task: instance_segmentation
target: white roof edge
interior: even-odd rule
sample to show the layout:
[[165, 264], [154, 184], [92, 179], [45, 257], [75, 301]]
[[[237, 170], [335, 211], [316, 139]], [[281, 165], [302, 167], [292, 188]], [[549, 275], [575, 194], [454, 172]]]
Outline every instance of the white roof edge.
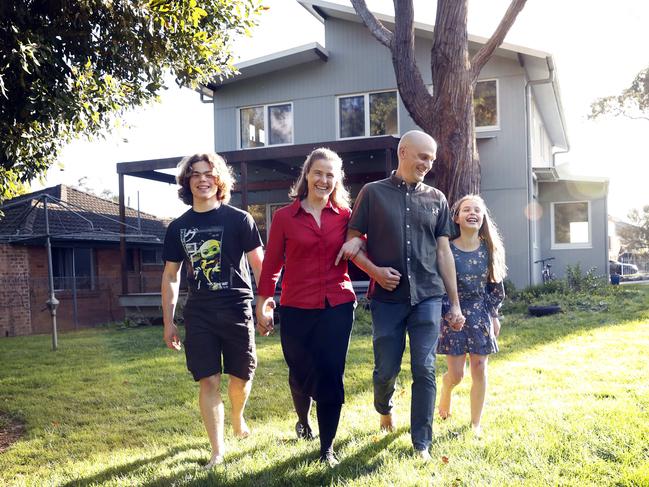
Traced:
[[[580, 175], [574, 175], [562, 176], [560, 175], [557, 182], [574, 182], [583, 183], [600, 184], [608, 186], [610, 182], [610, 178], [596, 176]], [[539, 183], [544, 183], [550, 181], [539, 181]]]
[[603, 176], [589, 175], [574, 173], [572, 171], [572, 166], [569, 162], [565, 162], [554, 166], [559, 176], [558, 180], [561, 181], [587, 182], [594, 183], [609, 184], [611, 178]]
[[[325, 9], [341, 14], [340, 18], [348, 19], [350, 15], [357, 18], [358, 23], [363, 23], [353, 7], [343, 5], [323, 0], [297, 0], [305, 9], [321, 22], [325, 20], [317, 11], [318, 8]], [[540, 58], [552, 57], [550, 53], [533, 49], [523, 46], [507, 43], [502, 43], [498, 48], [505, 50], [519, 53]], [[432, 33], [434, 29], [434, 25], [415, 21], [414, 26], [415, 30]], [[385, 14], [373, 12], [376, 17], [379, 21], [394, 24], [395, 17]], [[489, 40], [485, 37], [469, 34], [468, 38], [470, 42], [474, 42], [480, 44], [484, 44]]]
[[321, 45], [317, 42], [313, 42], [294, 47], [289, 49], [269, 54], [268, 55], [234, 64], [240, 70], [259, 64], [267, 62], [271, 62], [281, 58], [309, 51], [311, 50], [318, 51], [328, 58], [329, 54], [328, 51]]

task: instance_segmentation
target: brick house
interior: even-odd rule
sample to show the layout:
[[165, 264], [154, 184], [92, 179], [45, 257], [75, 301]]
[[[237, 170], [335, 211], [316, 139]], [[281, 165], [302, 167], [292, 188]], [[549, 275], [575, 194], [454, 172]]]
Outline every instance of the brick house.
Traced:
[[[121, 289], [119, 204], [64, 185], [59, 185], [9, 200], [0, 208], [4, 214], [0, 219], [0, 337], [50, 332], [51, 328], [51, 317], [45, 303], [49, 296], [45, 222], [45, 202], [47, 206], [52, 252], [52, 264], [55, 295], [60, 302], [57, 314], [58, 330], [68, 330], [124, 319], [124, 311], [118, 301]], [[158, 292], [162, 267], [161, 252], [165, 229], [168, 222], [130, 208], [126, 208], [126, 250], [129, 288], [142, 293]]]

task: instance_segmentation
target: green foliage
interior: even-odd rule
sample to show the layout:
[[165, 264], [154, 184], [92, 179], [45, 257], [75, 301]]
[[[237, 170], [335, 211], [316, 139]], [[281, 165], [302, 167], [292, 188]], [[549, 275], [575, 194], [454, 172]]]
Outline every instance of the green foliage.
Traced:
[[629, 87], [625, 89], [618, 95], [603, 97], [596, 100], [591, 104], [591, 112], [589, 116], [590, 119], [596, 119], [607, 115], [618, 116], [622, 116], [633, 119], [640, 119], [649, 120], [649, 67], [643, 70], [638, 74]]
[[624, 224], [616, 225], [618, 233], [622, 241], [623, 247], [625, 251], [641, 253], [649, 253], [649, 205], [645, 205], [640, 209], [633, 209], [629, 212], [628, 217], [632, 225]]
[[595, 269], [590, 269], [584, 273], [579, 264], [566, 266], [565, 278], [552, 280], [546, 283], [528, 287], [513, 295], [504, 303], [503, 310], [505, 314], [513, 312], [525, 313], [528, 306], [557, 304], [561, 306], [563, 311], [604, 311], [609, 309], [612, 304], [622, 299], [629, 298], [635, 295], [636, 291], [630, 288], [611, 285], [606, 277], [597, 275]]
[[509, 279], [505, 279], [503, 283], [506, 297], [512, 299], [516, 298], [518, 296], [519, 292], [516, 288], [515, 284]]
[[560, 279], [556, 279], [546, 283], [530, 286], [520, 291], [517, 297], [517, 299], [527, 304], [530, 304], [537, 299], [545, 296], [558, 294], [556, 295], [564, 294], [566, 291], [566, 282]]
[[15, 171], [11, 170], [4, 172], [4, 180], [2, 174], [2, 169], [0, 169], [0, 203], [5, 199], [25, 194], [29, 191], [29, 185], [21, 180]]
[[596, 275], [597, 269], [595, 268], [590, 268], [587, 272], [583, 272], [579, 263], [566, 266], [566, 283], [569, 290], [573, 292], [583, 292], [595, 294], [600, 294], [605, 293], [609, 286], [608, 279], [604, 276]]
[[372, 325], [371, 314], [369, 310], [369, 300], [361, 296], [358, 300], [358, 305], [355, 314], [355, 318], [353, 332], [355, 335], [372, 336]]
[[60, 1], [26, 0], [0, 2], [0, 151], [0, 187], [4, 198], [16, 194], [13, 186], [43, 174], [56, 159], [62, 146], [77, 136], [89, 137], [105, 134], [127, 109], [153, 101], [164, 87], [164, 74], [171, 71], [180, 85], [192, 87], [231, 75], [235, 71], [229, 46], [234, 36], [248, 33], [256, 15], [263, 9], [256, 0], [157, 0], [139, 1], [65, 0]]

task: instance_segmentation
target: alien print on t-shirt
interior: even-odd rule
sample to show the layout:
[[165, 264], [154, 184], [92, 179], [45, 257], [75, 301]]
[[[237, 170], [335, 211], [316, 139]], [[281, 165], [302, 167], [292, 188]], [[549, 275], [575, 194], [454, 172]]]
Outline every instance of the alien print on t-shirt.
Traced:
[[198, 229], [199, 228], [181, 229], [180, 233], [181, 241], [193, 268], [193, 276], [196, 283], [197, 289], [206, 288], [212, 291], [229, 288], [229, 282], [222, 272], [221, 264], [222, 260], [223, 226], [216, 226], [214, 227]]

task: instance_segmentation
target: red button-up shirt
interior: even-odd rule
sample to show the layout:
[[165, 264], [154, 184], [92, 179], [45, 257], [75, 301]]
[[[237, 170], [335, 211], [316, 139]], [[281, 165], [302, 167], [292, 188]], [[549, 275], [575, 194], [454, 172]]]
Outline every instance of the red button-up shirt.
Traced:
[[318, 226], [314, 217], [302, 208], [299, 200], [276, 211], [273, 217], [268, 242], [265, 253], [258, 291], [260, 296], [273, 296], [282, 267], [284, 267], [280, 305], [309, 309], [324, 309], [326, 300], [332, 307], [354, 301], [355, 296], [348, 272], [347, 261], [341, 259], [340, 265], [334, 266], [336, 257], [346, 238], [347, 224], [351, 215], [351, 210], [347, 208], [338, 208], [328, 203], [321, 213], [321, 227]]

